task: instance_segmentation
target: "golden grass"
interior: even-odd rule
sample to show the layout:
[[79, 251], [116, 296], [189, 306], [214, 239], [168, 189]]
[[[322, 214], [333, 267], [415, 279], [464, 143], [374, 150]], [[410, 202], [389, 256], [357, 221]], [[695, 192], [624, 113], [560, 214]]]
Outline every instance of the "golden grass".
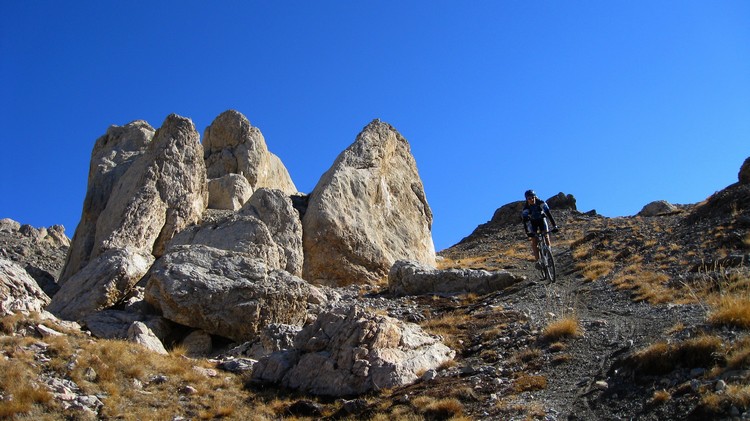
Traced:
[[615, 263], [611, 261], [595, 260], [594, 261], [578, 262], [575, 266], [579, 271], [585, 280], [592, 281], [609, 275], [615, 269]]
[[644, 301], [655, 304], [677, 301], [678, 298], [684, 298], [677, 291], [667, 285], [670, 277], [663, 273], [650, 271], [641, 269], [635, 265], [631, 265], [613, 278], [612, 282], [615, 287], [622, 290], [633, 290], [633, 300], [637, 302]]
[[577, 337], [581, 335], [581, 330], [579, 320], [575, 315], [561, 318], [553, 321], [544, 328], [542, 332], [541, 339], [548, 342], [558, 341], [565, 338]]
[[708, 316], [708, 322], [715, 325], [724, 326], [732, 326], [744, 329], [750, 329], [750, 297], [746, 296], [728, 295], [723, 295], [710, 301], [712, 309]]
[[679, 366], [686, 367], [710, 367], [718, 363], [717, 358], [722, 347], [723, 340], [719, 337], [704, 335], [674, 344], [668, 344], [664, 342], [658, 342], [646, 348], [635, 353], [628, 358], [630, 365], [643, 374], [652, 375], [662, 375], [670, 372]]
[[655, 405], [662, 404], [670, 400], [672, 396], [669, 392], [663, 389], [662, 390], [658, 390], [654, 391], [652, 398], [650, 402], [650, 403]]
[[535, 375], [522, 374], [514, 380], [513, 386], [513, 390], [517, 393], [536, 390], [546, 389], [548, 384], [547, 378], [543, 376]]
[[470, 316], [460, 311], [456, 311], [443, 314], [436, 318], [430, 318], [420, 323], [421, 327], [430, 333], [438, 335], [442, 337], [445, 344], [453, 349], [461, 349], [461, 345], [459, 335], [462, 326], [470, 321]]

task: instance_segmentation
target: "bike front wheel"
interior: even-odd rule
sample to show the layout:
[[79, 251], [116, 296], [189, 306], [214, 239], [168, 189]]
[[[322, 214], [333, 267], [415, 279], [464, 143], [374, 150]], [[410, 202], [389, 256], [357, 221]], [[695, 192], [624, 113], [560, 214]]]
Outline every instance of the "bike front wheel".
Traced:
[[554, 258], [551, 251], [548, 247], [543, 247], [541, 251], [542, 255], [544, 277], [549, 280], [553, 282], [556, 280], [556, 270]]

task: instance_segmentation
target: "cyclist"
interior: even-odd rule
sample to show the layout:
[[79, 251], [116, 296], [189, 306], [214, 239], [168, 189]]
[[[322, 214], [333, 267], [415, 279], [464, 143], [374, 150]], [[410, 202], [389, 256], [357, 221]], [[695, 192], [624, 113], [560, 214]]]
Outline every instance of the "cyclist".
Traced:
[[526, 200], [522, 212], [522, 219], [526, 235], [530, 238], [534, 255], [538, 265], [539, 256], [538, 241], [536, 234], [538, 232], [544, 233], [547, 244], [551, 246], [549, 235], [549, 227], [547, 221], [548, 217], [553, 227], [552, 232], [557, 232], [558, 228], [547, 204], [542, 200], [538, 198], [534, 190], [527, 190], [524, 195]]

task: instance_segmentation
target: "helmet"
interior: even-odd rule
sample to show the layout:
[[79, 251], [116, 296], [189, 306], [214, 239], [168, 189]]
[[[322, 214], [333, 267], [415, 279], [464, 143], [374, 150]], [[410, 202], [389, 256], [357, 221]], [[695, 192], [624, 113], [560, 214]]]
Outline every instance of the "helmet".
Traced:
[[525, 195], [525, 198], [536, 197], [536, 194], [534, 190], [527, 190], [524, 195]]

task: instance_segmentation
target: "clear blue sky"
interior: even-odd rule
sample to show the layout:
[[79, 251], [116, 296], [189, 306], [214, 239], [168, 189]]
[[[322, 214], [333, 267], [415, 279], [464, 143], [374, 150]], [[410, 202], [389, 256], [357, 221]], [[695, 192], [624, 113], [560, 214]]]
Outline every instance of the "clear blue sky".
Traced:
[[576, 196], [580, 211], [596, 210], [606, 216], [634, 215], [648, 202], [661, 199], [676, 203], [694, 203], [737, 181], [738, 169], [750, 153], [750, 1], [510, 1], [267, 1], [0, 1], [0, 215], [37, 227], [63, 224], [71, 237], [80, 217], [93, 143], [110, 127], [142, 118], [158, 128], [170, 112], [191, 118], [201, 133], [221, 111], [237, 109], [262, 131], [270, 150], [281, 158], [299, 189], [308, 194], [337, 156], [373, 118], [392, 124], [410, 142], [434, 216], [433, 237], [437, 251], [451, 246], [489, 220], [497, 207], [522, 198], [523, 191], [533, 187], [543, 199], [562, 191]]

